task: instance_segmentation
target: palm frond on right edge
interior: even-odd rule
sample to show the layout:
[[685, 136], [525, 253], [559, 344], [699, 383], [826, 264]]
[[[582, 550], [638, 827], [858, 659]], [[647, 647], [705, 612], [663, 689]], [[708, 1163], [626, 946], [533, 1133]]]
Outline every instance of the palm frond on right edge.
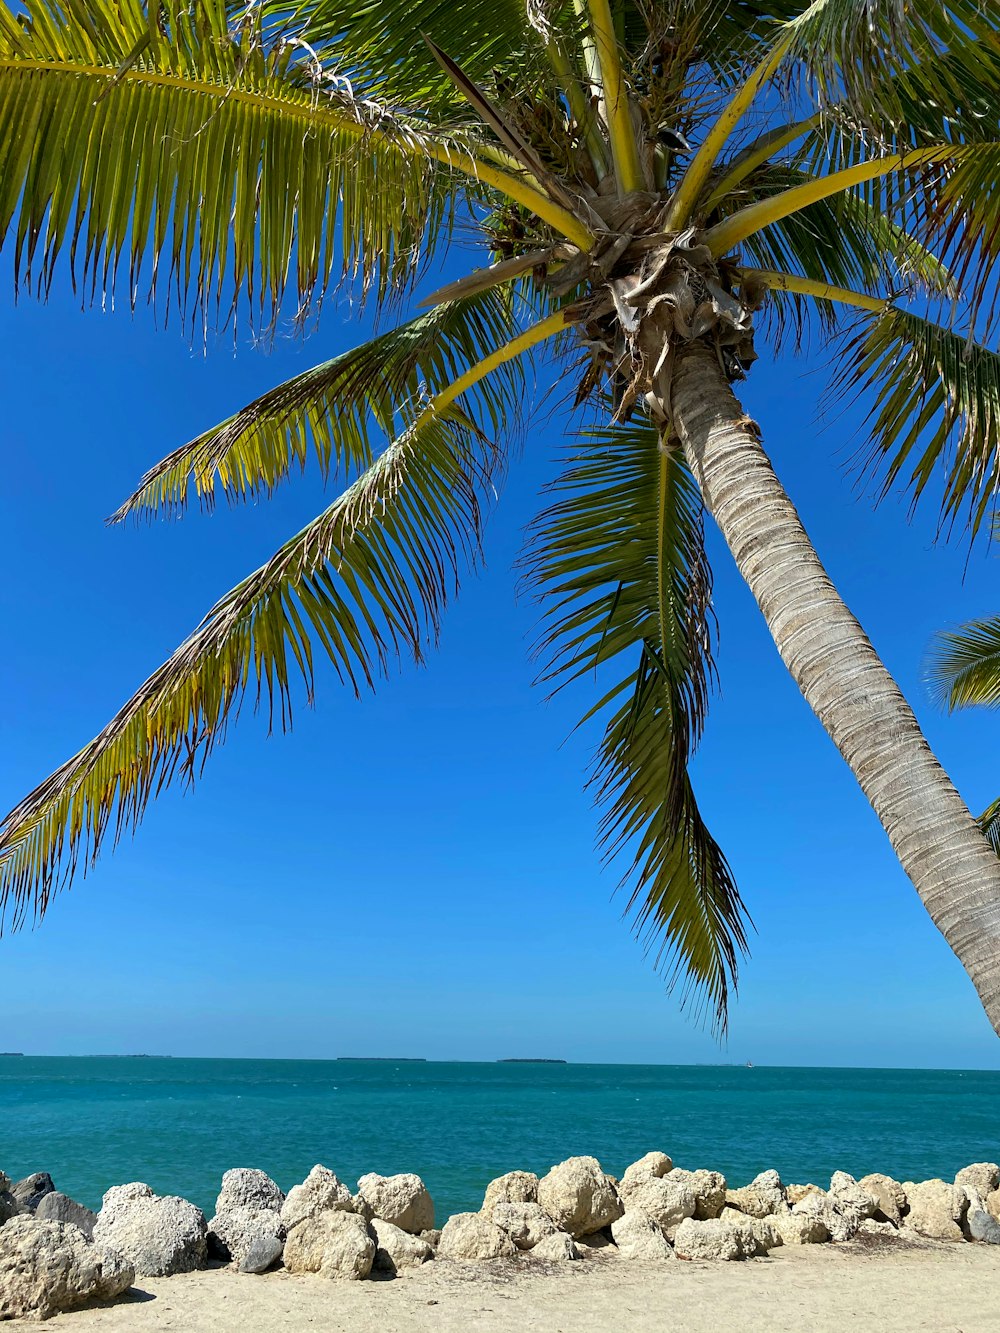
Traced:
[[[517, 329], [514, 315], [503, 293], [491, 291], [442, 305], [306, 371], [271, 390], [216, 427], [199, 435], [154, 466], [113, 517], [113, 521], [183, 511], [192, 489], [207, 508], [220, 490], [232, 504], [270, 493], [296, 466], [304, 468], [312, 451], [325, 478], [333, 471], [348, 473], [370, 466], [373, 456], [372, 427], [382, 439], [395, 437], [408, 409], [424, 395], [437, 393], [510, 339]], [[465, 404], [493, 436], [512, 428], [523, 395], [524, 369], [522, 361], [510, 361], [500, 371], [482, 380]]]
[[358, 692], [387, 672], [392, 657], [407, 652], [419, 661], [436, 635], [444, 604], [455, 589], [460, 569], [477, 558], [482, 516], [502, 456], [456, 407], [421, 419], [393, 442], [341, 497], [258, 570], [219, 601], [192, 636], [159, 668], [90, 744], [27, 796], [0, 825], [0, 927], [9, 909], [16, 929], [33, 909], [36, 920], [80, 861], [91, 864], [110, 833], [112, 843], [141, 820], [148, 801], [177, 776], [193, 781], [249, 693], [284, 725], [289, 721], [291, 693], [296, 677], [303, 678], [307, 698], [312, 696], [315, 652], [326, 653], [339, 676]]
[[546, 608], [538, 648], [548, 663], [544, 678], [559, 687], [585, 676], [625, 671], [583, 720], [601, 714], [606, 720], [593, 780], [603, 812], [599, 833], [607, 855], [632, 857], [622, 881], [637, 935], [667, 968], [671, 986], [680, 980], [713, 1010], [716, 1028], [725, 1030], [729, 997], [736, 984], [738, 956], [747, 948], [745, 912], [726, 860], [700, 815], [687, 767], [701, 733], [710, 687], [710, 576], [703, 547], [700, 497], [678, 451], [661, 447], [655, 429], [647, 422], [584, 435], [552, 491], [556, 498], [534, 524], [526, 559], [528, 576]]

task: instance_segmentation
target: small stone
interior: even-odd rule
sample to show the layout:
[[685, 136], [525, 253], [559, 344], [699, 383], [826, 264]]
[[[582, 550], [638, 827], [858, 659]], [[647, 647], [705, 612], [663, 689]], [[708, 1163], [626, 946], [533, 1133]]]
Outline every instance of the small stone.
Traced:
[[355, 1211], [355, 1205], [348, 1187], [340, 1181], [333, 1171], [321, 1165], [315, 1165], [309, 1173], [304, 1182], [292, 1188], [280, 1208], [280, 1220], [288, 1232], [304, 1219], [326, 1211]]
[[434, 1226], [434, 1205], [425, 1184], [417, 1174], [405, 1173], [387, 1177], [372, 1173], [360, 1177], [355, 1208], [367, 1220], [377, 1217], [388, 1222], [411, 1234], [417, 1234]]
[[491, 1220], [509, 1235], [517, 1248], [521, 1250], [530, 1250], [542, 1239], [555, 1233], [557, 1229], [549, 1215], [536, 1203], [509, 1203], [499, 1203], [494, 1207]]
[[611, 1224], [612, 1237], [622, 1257], [626, 1259], [650, 1261], [674, 1260], [674, 1252], [663, 1233], [648, 1215], [641, 1208], [627, 1208], [622, 1216]]
[[330, 1279], [357, 1280], [366, 1278], [371, 1270], [377, 1246], [365, 1220], [356, 1214], [338, 1210], [328, 1210], [301, 1220], [289, 1234], [284, 1248], [284, 1265], [289, 1272], [298, 1274], [311, 1273]]
[[54, 1191], [55, 1187], [50, 1175], [45, 1172], [37, 1172], [18, 1181], [10, 1187], [10, 1191], [18, 1205], [20, 1212], [34, 1213], [40, 1201], [45, 1195]]
[[464, 1260], [487, 1260], [514, 1256], [517, 1252], [513, 1242], [506, 1232], [479, 1213], [458, 1213], [449, 1218], [442, 1231], [438, 1252], [440, 1258]]
[[486, 1189], [481, 1211], [488, 1217], [492, 1217], [493, 1210], [499, 1203], [537, 1203], [539, 1178], [536, 1174], [517, 1170], [505, 1174], [490, 1182]]
[[427, 1241], [406, 1232], [396, 1226], [375, 1217], [370, 1224], [370, 1230], [374, 1234], [377, 1248], [373, 1264], [373, 1270], [394, 1274], [406, 1269], [420, 1266], [434, 1257], [434, 1250]]
[[247, 1274], [262, 1274], [277, 1263], [282, 1257], [284, 1249], [284, 1241], [273, 1235], [262, 1233], [250, 1242], [238, 1265], [239, 1272]]
[[538, 1202], [558, 1228], [577, 1238], [602, 1229], [622, 1215], [624, 1208], [616, 1188], [593, 1157], [582, 1156], [570, 1158], [554, 1167], [539, 1181]]
[[551, 1262], [557, 1262], [577, 1260], [581, 1257], [579, 1249], [576, 1243], [568, 1233], [559, 1231], [547, 1236], [538, 1242], [529, 1253], [532, 1258]]
[[51, 1191], [43, 1196], [38, 1203], [34, 1214], [37, 1219], [70, 1223], [79, 1227], [88, 1240], [92, 1239], [97, 1216], [94, 1212], [57, 1191]]

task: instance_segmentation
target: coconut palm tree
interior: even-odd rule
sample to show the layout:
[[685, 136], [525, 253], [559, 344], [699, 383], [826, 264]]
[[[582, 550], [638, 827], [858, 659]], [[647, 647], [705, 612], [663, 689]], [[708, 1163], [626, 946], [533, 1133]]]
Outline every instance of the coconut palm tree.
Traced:
[[296, 687], [312, 696], [314, 660], [326, 656], [354, 691], [370, 688], [402, 656], [423, 657], [460, 573], [476, 561], [481, 529], [531, 375], [571, 383], [582, 417], [527, 545], [526, 572], [542, 599], [543, 676], [553, 685], [597, 676], [593, 715], [603, 722], [595, 774], [606, 849], [620, 855], [636, 929], [723, 1021], [746, 936], [746, 916], [726, 859], [705, 825], [687, 773], [711, 693], [713, 630], [701, 506], [716, 521], [794, 679], [856, 775], [929, 912], [970, 974], [994, 1027], [1000, 1028], [1000, 865], [922, 736], [913, 714], [824, 570], [732, 385], [811, 323], [837, 337], [834, 382], [873, 399], [867, 460], [885, 487], [919, 496], [940, 477], [946, 518], [980, 525], [996, 494], [999, 358], [988, 346], [1000, 228], [1000, 35], [994, 7], [975, 0], [255, 0], [26, 0], [0, 6], [0, 221], [21, 287], [45, 295], [64, 251], [79, 290], [102, 297], [115, 289], [180, 306], [192, 326], [249, 315], [265, 329], [290, 310], [304, 320], [338, 282], [352, 285], [399, 319], [418, 279], [472, 229], [492, 261], [440, 290], [378, 337], [275, 388], [153, 466], [114, 516], [118, 521], [266, 495], [307, 462], [344, 481], [340, 497], [226, 596], [96, 737], [17, 806], [0, 827], [0, 896], [16, 923], [44, 912], [59, 884], [137, 820], [164, 783], [196, 776], [247, 695], [284, 723]]

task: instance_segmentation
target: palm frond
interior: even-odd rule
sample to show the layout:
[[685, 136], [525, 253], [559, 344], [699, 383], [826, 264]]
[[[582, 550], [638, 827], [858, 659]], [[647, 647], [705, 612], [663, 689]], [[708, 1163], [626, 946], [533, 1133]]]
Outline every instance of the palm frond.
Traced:
[[[511, 337], [516, 326], [508, 300], [496, 290], [441, 305], [270, 390], [224, 422], [179, 448], [151, 469], [112, 519], [149, 516], [161, 510], [176, 514], [185, 509], [192, 486], [201, 503], [211, 505], [219, 491], [232, 503], [271, 493], [296, 465], [303, 469], [312, 452], [325, 479], [334, 470], [347, 473], [370, 466], [373, 454], [372, 427], [383, 437], [392, 438], [401, 427], [401, 415], [422, 396], [435, 394]], [[483, 380], [470, 411], [479, 410], [480, 428], [495, 436], [515, 424], [524, 383], [522, 362], [507, 362], [501, 374]]]
[[966, 623], [955, 630], [938, 634], [933, 643], [927, 670], [928, 683], [939, 702], [950, 709], [979, 705], [993, 707], [1000, 705], [1000, 617]]
[[456, 587], [460, 568], [476, 561], [483, 513], [503, 456], [454, 409], [422, 418], [418, 426], [402, 434], [336, 502], [214, 606], [193, 635], [150, 678], [94, 740], [31, 793], [0, 825], [0, 925], [9, 909], [16, 928], [32, 910], [37, 920], [78, 863], [91, 864], [109, 837], [113, 842], [140, 821], [150, 799], [177, 777], [193, 781], [248, 695], [283, 727], [290, 722], [293, 684], [301, 678], [307, 700], [313, 698], [315, 653], [326, 654], [340, 679], [359, 692], [387, 673], [393, 658], [406, 653], [419, 662], [436, 636], [443, 608]]
[[871, 442], [862, 455], [863, 474], [882, 477], [879, 490], [882, 498], [898, 485], [916, 504], [936, 477], [941, 485], [941, 522], [949, 527], [962, 521], [974, 537], [993, 514], [1000, 485], [1000, 355], [968, 337], [909, 311], [890, 309], [848, 340], [833, 386], [834, 393], [863, 391], [875, 395], [869, 419]]
[[679, 452], [662, 446], [651, 424], [639, 423], [583, 434], [552, 491], [553, 501], [535, 522], [527, 556], [528, 577], [542, 599], [545, 614], [537, 649], [547, 662], [543, 677], [557, 688], [584, 677], [614, 681], [584, 719], [599, 715], [606, 721], [593, 780], [603, 811], [599, 835], [608, 856], [624, 855], [627, 867], [623, 880], [636, 932], [660, 963], [671, 958], [670, 984], [680, 978], [712, 1007], [718, 1026], [725, 1027], [728, 1000], [736, 980], [738, 954], [746, 949], [746, 917], [729, 867], [701, 817], [687, 770], [703, 726], [711, 682], [710, 574], [704, 552], [700, 498]]
[[979, 816], [978, 821], [984, 835], [996, 854], [1000, 857], [1000, 798], [990, 804], [984, 812]]
[[248, 300], [259, 324], [271, 319], [290, 286], [302, 310], [335, 279], [356, 278], [380, 293], [411, 280], [419, 260], [447, 233], [455, 186], [439, 160], [458, 147], [428, 140], [413, 123], [353, 94], [349, 81], [330, 77], [294, 41], [276, 38], [261, 26], [258, 8], [219, 0], [168, 0], [149, 12], [141, 0], [102, 0], [61, 6], [60, 0], [27, 0], [24, 12], [0, 2], [0, 241], [12, 236], [17, 281], [46, 294], [58, 256], [67, 249], [76, 286], [86, 298], [113, 296], [120, 264], [126, 261], [128, 299], [172, 286], [204, 316], [212, 303]]

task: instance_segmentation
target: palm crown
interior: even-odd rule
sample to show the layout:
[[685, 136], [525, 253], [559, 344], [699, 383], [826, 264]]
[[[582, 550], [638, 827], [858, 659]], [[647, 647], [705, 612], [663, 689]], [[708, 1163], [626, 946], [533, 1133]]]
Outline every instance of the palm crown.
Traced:
[[996, 493], [1000, 360], [988, 347], [1000, 229], [1000, 36], [977, 0], [773, 0], [475, 0], [311, 0], [298, 6], [213, 0], [28, 0], [23, 12], [0, 3], [0, 222], [21, 286], [45, 295], [64, 251], [76, 284], [91, 296], [118, 288], [177, 304], [193, 325], [248, 314], [265, 328], [289, 310], [305, 320], [330, 288], [346, 281], [394, 311], [458, 233], [474, 226], [493, 262], [434, 294], [416, 317], [268, 392], [152, 467], [114, 516], [118, 520], [269, 493], [309, 460], [347, 485], [329, 507], [226, 596], [93, 741], [29, 795], [0, 826], [0, 898], [16, 922], [43, 911], [64, 877], [140, 817], [149, 798], [178, 775], [192, 780], [247, 694], [284, 721], [297, 680], [312, 694], [314, 655], [326, 655], [352, 689], [371, 687], [399, 655], [422, 658], [463, 569], [475, 563], [482, 526], [529, 374], [575, 375], [582, 424], [528, 541], [525, 568], [544, 601], [540, 645], [553, 685], [600, 672], [592, 714], [603, 720], [596, 774], [607, 849], [621, 852], [636, 925], [723, 1020], [747, 924], [732, 875], [700, 812], [687, 773], [711, 693], [713, 628], [699, 489], [679, 442], [671, 395], [686, 348], [707, 348], [730, 382], [812, 319], [843, 334], [835, 375], [872, 393], [870, 462], [884, 485], [920, 496], [935, 473], [943, 478], [945, 520], [980, 526]]

